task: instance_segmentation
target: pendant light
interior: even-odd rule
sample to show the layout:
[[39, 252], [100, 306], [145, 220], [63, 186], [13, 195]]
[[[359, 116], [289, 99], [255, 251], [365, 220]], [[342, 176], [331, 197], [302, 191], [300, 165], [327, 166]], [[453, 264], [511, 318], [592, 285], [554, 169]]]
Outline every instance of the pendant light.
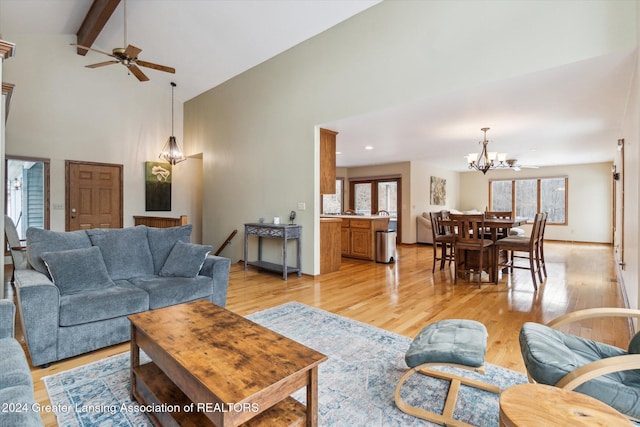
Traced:
[[478, 143], [482, 145], [482, 151], [479, 153], [471, 153], [467, 156], [467, 160], [469, 169], [475, 169], [485, 174], [487, 171], [492, 169], [508, 167], [506, 163], [506, 153], [488, 152], [487, 147], [489, 141], [487, 140], [486, 133], [490, 128], [486, 127], [480, 130], [485, 133], [483, 140]]
[[159, 158], [166, 161], [172, 165], [176, 165], [176, 164], [186, 160], [186, 158], [174, 135], [174, 89], [177, 83], [171, 82], [172, 90], [172, 128], [171, 135], [168, 140], [165, 144], [159, 156]]

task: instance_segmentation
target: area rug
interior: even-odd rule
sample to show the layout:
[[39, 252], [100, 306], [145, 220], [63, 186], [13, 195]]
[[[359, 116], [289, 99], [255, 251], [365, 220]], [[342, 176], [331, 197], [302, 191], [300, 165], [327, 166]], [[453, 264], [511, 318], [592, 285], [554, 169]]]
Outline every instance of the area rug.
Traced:
[[[319, 366], [319, 426], [429, 426], [433, 424], [403, 413], [395, 406], [393, 398], [396, 384], [407, 368], [403, 358], [411, 342], [409, 338], [299, 303], [292, 302], [247, 316], [252, 320], [327, 355], [329, 359]], [[60, 426], [152, 426], [151, 422], [129, 398], [129, 353], [124, 353], [43, 378]], [[454, 415], [457, 419], [478, 426], [499, 426], [498, 395], [462, 386]], [[449, 385], [443, 381], [416, 375], [404, 385], [402, 396], [409, 403], [431, 410], [441, 411]], [[526, 376], [488, 363], [485, 375], [452, 368], [448, 370], [504, 388], [527, 381]], [[293, 396], [304, 403], [305, 399], [304, 389]]]

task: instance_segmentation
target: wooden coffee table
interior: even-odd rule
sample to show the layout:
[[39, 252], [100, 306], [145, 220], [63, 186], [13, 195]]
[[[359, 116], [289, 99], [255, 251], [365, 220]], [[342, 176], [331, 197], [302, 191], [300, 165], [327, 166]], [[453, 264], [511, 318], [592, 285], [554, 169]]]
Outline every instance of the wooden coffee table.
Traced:
[[[327, 359], [325, 355], [207, 301], [196, 301], [128, 316], [131, 322], [131, 397], [139, 402], [157, 425], [203, 426], [208, 425], [224, 426], [249, 425], [299, 425], [316, 426], [318, 415], [318, 365]], [[289, 395], [306, 386], [306, 407]], [[140, 348], [152, 359], [151, 363], [140, 365]]]
[[555, 426], [560, 427], [577, 426], [634, 426], [627, 418], [614, 409], [604, 403], [589, 396], [580, 393], [542, 384], [520, 384], [508, 388], [501, 393], [500, 400], [500, 427], [522, 427]]

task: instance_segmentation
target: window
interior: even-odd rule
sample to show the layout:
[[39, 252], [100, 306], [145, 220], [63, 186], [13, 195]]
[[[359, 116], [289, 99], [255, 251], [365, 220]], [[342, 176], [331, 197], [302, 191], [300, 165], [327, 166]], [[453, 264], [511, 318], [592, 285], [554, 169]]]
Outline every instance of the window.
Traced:
[[343, 212], [342, 206], [343, 202], [343, 185], [344, 179], [339, 177], [336, 181], [336, 194], [326, 194], [322, 195], [322, 214], [339, 214]]
[[548, 212], [548, 224], [567, 224], [567, 197], [568, 177], [555, 177], [550, 178], [503, 180], [493, 180], [489, 182], [490, 201], [491, 211], [513, 211], [517, 217], [525, 217], [532, 221], [536, 212]]

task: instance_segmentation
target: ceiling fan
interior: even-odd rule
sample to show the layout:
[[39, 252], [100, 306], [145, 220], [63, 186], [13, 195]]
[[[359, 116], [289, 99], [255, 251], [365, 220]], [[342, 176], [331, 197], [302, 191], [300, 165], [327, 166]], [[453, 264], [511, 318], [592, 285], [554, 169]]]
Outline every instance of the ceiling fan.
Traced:
[[528, 165], [523, 165], [519, 164], [517, 159], [509, 159], [505, 160], [505, 162], [508, 168], [510, 168], [514, 170], [515, 171], [519, 171], [522, 169], [535, 169], [539, 168], [538, 166]]
[[124, 45], [127, 48], [114, 48], [111, 53], [97, 49], [73, 43], [71, 45], [84, 49], [97, 52], [108, 56], [114, 58], [113, 60], [87, 65], [86, 68], [96, 68], [119, 63], [123, 65], [140, 81], [148, 81], [149, 79], [138, 66], [149, 68], [170, 73], [175, 73], [175, 69], [171, 67], [156, 64], [138, 59], [138, 55], [143, 50], [127, 43], [126, 8], [126, 0], [124, 0]]

